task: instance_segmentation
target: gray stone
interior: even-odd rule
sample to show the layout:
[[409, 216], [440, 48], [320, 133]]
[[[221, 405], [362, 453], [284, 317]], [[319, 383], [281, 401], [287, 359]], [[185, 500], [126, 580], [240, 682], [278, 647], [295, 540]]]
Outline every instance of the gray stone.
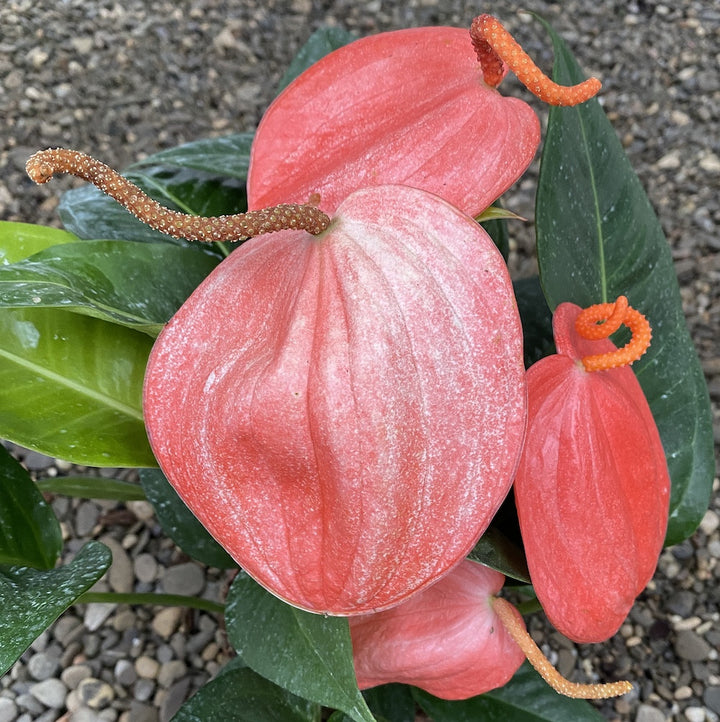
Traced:
[[692, 592], [685, 590], [679, 590], [671, 595], [665, 603], [665, 606], [669, 612], [685, 618], [690, 616], [694, 608], [696, 597]]
[[704, 704], [711, 710], [717, 714], [720, 714], [720, 686], [711, 686], [706, 688], [703, 697]]
[[77, 617], [67, 614], [60, 617], [55, 624], [53, 628], [53, 636], [61, 646], [66, 647], [73, 641], [83, 635], [84, 628], [82, 622]]
[[684, 710], [684, 714], [688, 722], [706, 722], [707, 718], [705, 710], [701, 707], [695, 706], [690, 706]]
[[641, 704], [638, 708], [637, 714], [634, 722], [666, 722], [665, 714], [661, 711], [647, 704]]
[[70, 690], [76, 689], [82, 680], [92, 676], [92, 670], [90, 666], [86, 664], [76, 664], [68, 667], [61, 672], [60, 679]]
[[171, 594], [198, 595], [202, 591], [205, 582], [204, 573], [201, 567], [192, 562], [188, 562], [170, 567], [166, 569], [162, 579], [163, 588], [166, 593]]
[[111, 566], [108, 572], [108, 582], [111, 589], [116, 592], [121, 593], [130, 593], [133, 589], [134, 573], [132, 563], [127, 553], [119, 542], [113, 537], [106, 535], [99, 540], [108, 546], [112, 550], [113, 560]]
[[158, 576], [159, 568], [158, 563], [152, 555], [147, 553], [140, 553], [135, 559], [133, 564], [135, 575], [139, 581], [146, 583], [150, 583], [156, 580]]
[[100, 511], [97, 505], [89, 501], [85, 501], [81, 503], [76, 511], [75, 520], [75, 530], [77, 535], [82, 537], [90, 534], [97, 523]]
[[140, 678], [136, 683], [134, 689], [134, 695], [135, 699], [141, 702], [146, 702], [152, 697], [155, 690], [155, 683], [153, 679]]
[[121, 659], [115, 664], [114, 671], [115, 680], [124, 687], [128, 687], [135, 683], [137, 676], [134, 666], [131, 662], [125, 659]]
[[108, 603], [92, 602], [87, 605], [83, 621], [85, 627], [92, 632], [98, 630], [105, 622], [110, 615], [116, 608], [115, 604]]
[[29, 691], [32, 696], [48, 708], [59, 709], [64, 706], [66, 696], [68, 691], [64, 684], [59, 679], [46, 679], [31, 686]]
[[188, 677], [177, 682], [170, 687], [160, 706], [160, 722], [169, 722], [182, 705], [186, 698], [189, 690], [190, 680]]
[[85, 706], [81, 706], [72, 713], [71, 722], [103, 722], [103, 717], [94, 710]]
[[27, 664], [28, 671], [31, 677], [39, 681], [48, 679], [54, 675], [59, 665], [59, 660], [43, 652], [31, 656]]
[[80, 700], [86, 705], [92, 709], [100, 709], [105, 707], [111, 703], [115, 696], [113, 688], [107, 683], [100, 679], [90, 677], [81, 681], [77, 690]]
[[184, 662], [180, 660], [171, 660], [161, 665], [159, 672], [157, 676], [158, 684], [162, 687], [169, 687], [187, 673], [187, 668]]
[[690, 661], [702, 661], [707, 660], [711, 650], [710, 645], [701, 637], [691, 630], [683, 630], [677, 633], [675, 644], [675, 651], [680, 658]]
[[17, 706], [13, 700], [7, 697], [0, 697], [0, 722], [13, 722], [16, 718], [18, 714]]
[[130, 711], [129, 720], [132, 722], [158, 722], [159, 718], [159, 710], [151, 706], [134, 699], [131, 703], [129, 713]]

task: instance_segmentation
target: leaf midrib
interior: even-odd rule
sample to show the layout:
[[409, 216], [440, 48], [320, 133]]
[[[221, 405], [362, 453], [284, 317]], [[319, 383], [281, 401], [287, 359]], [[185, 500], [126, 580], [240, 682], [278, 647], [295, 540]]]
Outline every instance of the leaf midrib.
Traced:
[[0, 357], [49, 380], [53, 381], [66, 388], [99, 403], [100, 404], [131, 418], [144, 423], [142, 410], [123, 403], [118, 400], [82, 385], [68, 378], [10, 352], [5, 349], [0, 348]]

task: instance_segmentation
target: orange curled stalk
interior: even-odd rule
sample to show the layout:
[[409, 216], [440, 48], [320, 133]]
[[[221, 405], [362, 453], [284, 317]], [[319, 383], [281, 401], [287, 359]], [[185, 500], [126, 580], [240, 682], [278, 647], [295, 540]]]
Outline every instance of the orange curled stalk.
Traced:
[[596, 95], [601, 86], [600, 81], [594, 77], [574, 86], [562, 86], [555, 83], [543, 73], [496, 18], [486, 14], [477, 17], [472, 23], [470, 33], [477, 56], [482, 67], [485, 82], [492, 87], [497, 87], [504, 76], [504, 65], [513, 71], [526, 88], [540, 99], [551, 105], [564, 106], [573, 106], [586, 101]]
[[174, 237], [209, 242], [237, 241], [265, 233], [289, 229], [302, 230], [317, 235], [329, 226], [329, 217], [313, 205], [285, 204], [239, 214], [210, 217], [193, 216], [165, 208], [145, 194], [142, 190], [108, 166], [90, 156], [76, 151], [57, 148], [37, 152], [26, 162], [26, 170], [31, 179], [38, 184], [46, 183], [56, 173], [69, 173], [91, 183], [114, 199], [144, 223], [156, 230]]
[[632, 684], [627, 681], [597, 684], [583, 684], [571, 682], [561, 675], [550, 663], [513, 612], [513, 606], [503, 598], [493, 597], [492, 602], [493, 609], [510, 635], [523, 652], [528, 660], [536, 670], [551, 687], [559, 693], [569, 697], [585, 699], [601, 699], [619, 696], [632, 691]]
[[582, 311], [575, 321], [575, 330], [582, 338], [596, 340], [608, 337], [622, 325], [628, 326], [632, 334], [631, 340], [622, 348], [610, 352], [586, 356], [581, 359], [584, 369], [590, 372], [615, 368], [631, 364], [642, 356], [650, 345], [651, 335], [651, 328], [645, 316], [629, 306], [626, 296], [619, 296], [615, 303], [596, 304]]

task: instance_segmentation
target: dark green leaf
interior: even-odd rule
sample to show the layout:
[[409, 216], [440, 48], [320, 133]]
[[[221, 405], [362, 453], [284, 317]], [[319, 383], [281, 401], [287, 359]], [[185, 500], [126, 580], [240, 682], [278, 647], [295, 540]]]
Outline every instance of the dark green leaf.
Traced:
[[92, 466], [151, 466], [156, 463], [148, 443], [144, 426], [141, 401], [143, 377], [152, 341], [147, 335], [89, 317], [52, 309], [0, 309], [0, 437], [50, 456]]
[[555, 352], [552, 327], [552, 314], [545, 299], [538, 276], [522, 279], [513, 282], [514, 290], [522, 323], [525, 367], [527, 368], [540, 359]]
[[230, 642], [247, 665], [263, 676], [291, 692], [317, 703], [344, 711], [357, 722], [373, 722], [373, 717], [357, 687], [352, 658], [352, 650], [347, 619], [313, 614], [292, 607], [273, 596], [241, 571], [231, 586], [226, 605], [226, 625]]
[[0, 603], [2, 610], [0, 617], [0, 674], [4, 674], [15, 662], [35, 639], [40, 634], [62, 614], [76, 599], [102, 577], [112, 561], [111, 551], [100, 542], [91, 541], [80, 550], [71, 563], [45, 572], [24, 567], [6, 566], [0, 567]]
[[64, 244], [49, 248], [17, 263], [0, 267], [0, 307], [60, 308], [88, 315], [136, 329], [156, 337], [165, 324], [190, 294], [218, 263], [219, 257], [198, 247], [184, 247], [167, 244], [156, 244], [122, 241], [86, 241]]
[[[194, 215], [208, 216], [243, 212], [247, 208], [244, 184], [236, 179], [223, 177], [221, 173], [210, 174], [205, 171], [189, 168], [152, 165], [126, 174], [127, 178], [164, 206]], [[151, 229], [136, 218], [116, 202], [93, 186], [86, 186], [66, 192], [62, 197], [59, 208], [60, 215], [65, 227], [81, 238], [90, 240], [95, 239], [129, 240], [144, 242], [165, 242], [177, 245], [187, 245], [191, 242], [172, 238]], [[215, 244], [207, 244], [213, 252], [219, 252]]]
[[[597, 99], [573, 108], [551, 108], [542, 159], [536, 205], [537, 241], [541, 280], [550, 306], [554, 309], [561, 301], [571, 301], [583, 307], [612, 300], [624, 293], [633, 306], [647, 315], [653, 329], [653, 341], [647, 354], [633, 366], [652, 410], [664, 445], [672, 482], [670, 517], [666, 543], [673, 544], [692, 534], [707, 508], [714, 474], [713, 433], [708, 393], [699, 361], [686, 327], [671, 253], [659, 222], [646, 195]], [[566, 85], [582, 81], [582, 73], [564, 42], [548, 27], [553, 39], [555, 54], [554, 80]]]
[[371, 711], [377, 720], [387, 720], [393, 722], [414, 722], [416, 717], [415, 710], [415, 704], [410, 687], [406, 685], [393, 683], [379, 686], [364, 691], [363, 695]]
[[223, 176], [245, 181], [247, 177], [253, 133], [240, 133], [221, 137], [204, 139], [187, 143], [167, 150], [161, 151], [141, 161], [135, 163], [127, 169], [131, 174], [149, 165], [186, 168], [202, 171], [217, 176]]
[[0, 268], [6, 264], [15, 263], [44, 249], [62, 244], [71, 243], [78, 240], [74, 234], [59, 229], [37, 225], [4, 221], [0, 221]]
[[48, 477], [37, 482], [37, 487], [43, 492], [87, 499], [105, 499], [122, 501], [145, 500], [146, 496], [141, 486], [136, 483], [111, 478], [88, 476]]
[[530, 583], [530, 579], [524, 554], [522, 548], [517, 546], [497, 528], [491, 525], [482, 536], [468, 556], [469, 558], [515, 579], [523, 582]]
[[52, 510], [24, 468], [0, 444], [0, 564], [15, 564], [44, 569], [53, 569], [62, 547], [62, 538], [59, 524]]
[[233, 568], [238, 566], [209, 533], [187, 507], [159, 469], [141, 469], [140, 474], [141, 483], [146, 496], [153, 506], [159, 521], [165, 532], [186, 554], [209, 566], [220, 568]]
[[239, 668], [226, 671], [202, 687], [172, 718], [172, 722], [320, 722], [320, 709], [318, 705], [296, 696], [258, 675], [249, 668]]
[[279, 84], [278, 93], [285, 89], [294, 79], [316, 62], [333, 51], [355, 40], [357, 36], [340, 27], [328, 27], [318, 28], [310, 37], [294, 58]]
[[461, 701], [447, 701], [436, 698], [421, 690], [413, 689], [416, 700], [434, 722], [522, 722], [602, 722], [603, 718], [588, 702], [562, 696], [551, 689], [526, 662], [504, 687], [476, 697]]

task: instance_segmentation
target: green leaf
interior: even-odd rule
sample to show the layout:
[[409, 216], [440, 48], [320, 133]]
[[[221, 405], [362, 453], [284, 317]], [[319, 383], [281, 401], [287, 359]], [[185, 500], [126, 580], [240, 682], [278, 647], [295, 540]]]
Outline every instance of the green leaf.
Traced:
[[198, 140], [159, 152], [130, 166], [127, 170], [131, 173], [146, 166], [151, 165], [199, 170], [217, 176], [225, 176], [243, 181], [247, 180], [253, 134], [249, 133], [240, 133], [221, 137]]
[[122, 241], [84, 241], [54, 246], [14, 264], [0, 267], [0, 308], [58, 308], [88, 315], [139, 330], [156, 337], [165, 324], [197, 286], [219, 262], [219, 257], [198, 247], [184, 247], [167, 244], [156, 244]]
[[[692, 534], [708, 506], [714, 470], [712, 421], [708, 393], [700, 364], [686, 326], [671, 253], [659, 222], [646, 195], [597, 99], [572, 108], [551, 108], [543, 152], [536, 204], [537, 247], [541, 281], [550, 306], [554, 309], [561, 301], [571, 301], [583, 307], [612, 300], [624, 293], [632, 306], [646, 314], [653, 328], [653, 341], [647, 354], [633, 367], [649, 402], [663, 441], [672, 482], [669, 525], [666, 542], [673, 545]], [[563, 41], [546, 25], [552, 36], [555, 53], [554, 79], [565, 86], [583, 80], [582, 72]]]
[[501, 688], [467, 700], [457, 701], [449, 701], [438, 699], [419, 689], [413, 689], [415, 699], [425, 712], [436, 722], [476, 722], [480, 719], [484, 722], [602, 722], [603, 718], [588, 702], [562, 696], [551, 689], [531, 667], [528, 663], [524, 663], [508, 684]]
[[92, 466], [151, 466], [156, 464], [148, 443], [143, 421], [141, 400], [144, 372], [152, 341], [147, 335], [89, 317], [51, 309], [0, 309], [0, 437], [50, 456]]
[[231, 586], [226, 604], [226, 626], [230, 642], [249, 667], [261, 675], [293, 693], [323, 705], [344, 711], [357, 722], [373, 722], [373, 717], [357, 687], [352, 658], [352, 650], [347, 619], [313, 614], [292, 607], [278, 599], [262, 588], [244, 572], [240, 572]]
[[523, 328], [523, 340], [524, 360], [526, 369], [545, 356], [555, 353], [552, 325], [552, 314], [545, 299], [539, 279], [535, 276], [514, 281], [513, 285]]
[[172, 718], [173, 722], [320, 722], [320, 709], [318, 705], [296, 696], [258, 675], [249, 668], [236, 668], [224, 672], [201, 688]]
[[102, 577], [113, 559], [110, 550], [99, 542], [91, 541], [80, 550], [71, 563], [46, 571], [14, 566], [0, 566], [0, 605], [2, 609], [0, 616], [0, 674], [4, 674], [17, 660], [35, 639], [40, 634], [51, 624], [83, 593]]
[[0, 444], [0, 564], [16, 564], [43, 569], [53, 569], [62, 548], [62, 539], [60, 526], [52, 510], [24, 468]]
[[278, 93], [285, 89], [292, 81], [316, 62], [333, 51], [357, 39], [356, 35], [340, 27], [328, 26], [317, 29], [310, 37], [294, 58], [280, 82], [278, 88]]
[[207, 565], [223, 569], [236, 568], [236, 563], [208, 532], [191, 512], [159, 469], [141, 469], [140, 480], [147, 499], [153, 506], [159, 521], [164, 531], [186, 554]]
[[0, 267], [19, 261], [47, 248], [77, 241], [77, 237], [73, 234], [63, 230], [39, 225], [4, 221], [0, 221]]
[[393, 683], [378, 686], [364, 691], [363, 695], [371, 711], [377, 720], [388, 720], [392, 722], [414, 722], [416, 718], [414, 701], [410, 687], [406, 685]]
[[529, 573], [523, 550], [504, 534], [495, 526], [491, 524], [468, 555], [468, 558], [500, 572], [505, 575], [530, 584]]
[[[222, 172], [212, 173], [188, 167], [159, 165], [144, 165], [141, 169], [127, 172], [126, 177], [164, 206], [194, 215], [210, 216], [243, 212], [247, 207], [244, 183], [236, 179], [223, 176]], [[171, 237], [153, 230], [137, 219], [115, 201], [93, 186], [89, 185], [63, 193], [59, 208], [60, 216], [65, 227], [83, 239], [99, 239], [130, 240], [144, 242], [164, 242], [184, 246], [192, 242]], [[207, 244], [207, 248], [216, 253], [218, 244]], [[155, 159], [152, 155], [145, 163]]]
[[35, 483], [41, 492], [57, 494], [86, 499], [105, 499], [123, 501], [146, 500], [146, 496], [142, 488], [139, 484], [118, 479], [90, 476], [47, 477]]

